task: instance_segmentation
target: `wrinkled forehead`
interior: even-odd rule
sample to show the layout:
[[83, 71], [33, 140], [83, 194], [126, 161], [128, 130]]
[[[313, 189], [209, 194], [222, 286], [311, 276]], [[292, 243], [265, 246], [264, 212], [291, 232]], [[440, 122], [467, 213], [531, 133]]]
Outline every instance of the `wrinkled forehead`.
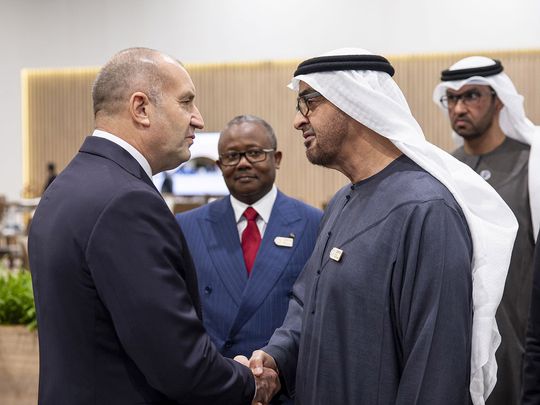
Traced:
[[218, 142], [218, 149], [221, 150], [233, 149], [237, 147], [239, 143], [249, 146], [253, 146], [272, 147], [272, 138], [262, 123], [254, 121], [244, 121], [236, 123], [230, 125], [221, 132]]

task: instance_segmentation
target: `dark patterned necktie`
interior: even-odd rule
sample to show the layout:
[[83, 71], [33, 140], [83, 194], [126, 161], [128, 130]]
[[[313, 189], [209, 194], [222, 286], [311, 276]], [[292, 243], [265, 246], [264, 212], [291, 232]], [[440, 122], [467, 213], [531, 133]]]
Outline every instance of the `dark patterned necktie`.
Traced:
[[248, 274], [249, 276], [253, 266], [261, 240], [261, 236], [256, 221], [258, 214], [252, 207], [248, 207], [242, 215], [247, 219], [247, 225], [242, 234], [241, 242], [244, 259]]

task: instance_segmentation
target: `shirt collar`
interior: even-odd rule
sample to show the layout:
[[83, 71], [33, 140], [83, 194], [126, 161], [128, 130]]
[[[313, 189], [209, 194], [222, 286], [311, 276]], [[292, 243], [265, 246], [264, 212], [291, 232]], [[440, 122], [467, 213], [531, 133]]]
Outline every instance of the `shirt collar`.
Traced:
[[269, 192], [255, 203], [250, 205], [244, 203], [240, 201], [231, 195], [230, 194], [230, 199], [232, 207], [234, 211], [235, 218], [236, 224], [240, 221], [245, 210], [250, 206], [254, 208], [265, 223], [268, 223], [274, 203], [277, 197], [277, 188], [274, 184]]
[[148, 162], [144, 156], [134, 147], [124, 140], [117, 136], [103, 130], [95, 129], [92, 135], [97, 137], [104, 138], [118, 145], [128, 152], [140, 165], [143, 169], [150, 179], [152, 179], [152, 171], [150, 166]]

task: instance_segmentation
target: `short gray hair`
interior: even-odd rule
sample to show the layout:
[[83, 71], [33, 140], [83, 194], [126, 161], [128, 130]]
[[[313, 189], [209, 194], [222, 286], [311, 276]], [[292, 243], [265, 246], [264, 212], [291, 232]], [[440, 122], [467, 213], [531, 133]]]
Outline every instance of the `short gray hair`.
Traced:
[[145, 93], [153, 104], [159, 103], [165, 78], [158, 62], [163, 53], [147, 48], [130, 48], [119, 52], [101, 69], [93, 85], [92, 94], [94, 115], [101, 111], [109, 115], [117, 113], [120, 109], [121, 103], [127, 100], [130, 95], [137, 91]]
[[263, 119], [257, 116], [253, 115], [240, 115], [235, 117], [228, 122], [223, 130], [221, 131], [220, 136], [229, 130], [232, 126], [239, 125], [243, 123], [253, 123], [261, 125], [266, 131], [271, 142], [272, 148], [277, 150], [277, 139], [275, 133], [273, 129], [269, 123]]

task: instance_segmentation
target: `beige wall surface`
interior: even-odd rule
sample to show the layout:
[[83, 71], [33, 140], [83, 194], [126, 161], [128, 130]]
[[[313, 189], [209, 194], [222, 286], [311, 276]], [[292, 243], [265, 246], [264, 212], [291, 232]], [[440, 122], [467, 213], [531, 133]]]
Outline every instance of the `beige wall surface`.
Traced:
[[540, 49], [540, 0], [493, 0], [489, 2], [464, 0], [441, 2], [421, 0], [395, 1], [343, 0], [278, 1], [272, 0], [162, 0], [156, 1], [134, 0], [23, 0], [2, 0], [0, 8], [0, 28], [2, 35], [2, 62], [0, 66], [0, 109], [4, 116], [0, 138], [0, 193], [5, 194], [10, 201], [20, 198], [23, 185], [22, 111], [20, 77], [23, 68], [51, 68], [101, 66], [116, 52], [134, 46], [143, 46], [164, 51], [188, 63], [203, 63], [305, 59], [342, 47], [360, 47], [385, 55], [393, 55], [446, 52], [496, 51], [522, 49]]
[[[301, 134], [291, 126], [295, 111], [295, 94], [286, 87], [299, 61], [273, 62], [196, 65], [186, 65], [197, 88], [197, 104], [204, 118], [206, 131], [220, 131], [227, 121], [237, 114], [252, 114], [264, 117], [274, 128], [278, 138], [278, 145], [284, 156], [277, 180], [278, 187], [285, 193], [320, 207], [348, 180], [336, 171], [313, 166], [306, 160]], [[26, 70], [23, 75], [23, 137], [24, 162], [23, 179], [27, 196], [39, 195], [45, 180], [47, 161], [55, 161], [60, 170], [70, 161], [84, 139], [92, 130], [91, 84], [97, 73], [97, 68], [84, 69]], [[439, 80], [441, 71], [468, 53], [397, 56], [387, 57], [396, 69], [395, 79], [403, 91], [414, 115], [422, 127], [427, 139], [445, 150], [453, 149], [447, 117], [432, 103], [432, 92]], [[511, 77], [520, 93], [524, 95], [527, 115], [535, 124], [540, 122], [540, 50], [497, 53], [489, 52], [481, 54], [501, 60], [507, 74]]]

